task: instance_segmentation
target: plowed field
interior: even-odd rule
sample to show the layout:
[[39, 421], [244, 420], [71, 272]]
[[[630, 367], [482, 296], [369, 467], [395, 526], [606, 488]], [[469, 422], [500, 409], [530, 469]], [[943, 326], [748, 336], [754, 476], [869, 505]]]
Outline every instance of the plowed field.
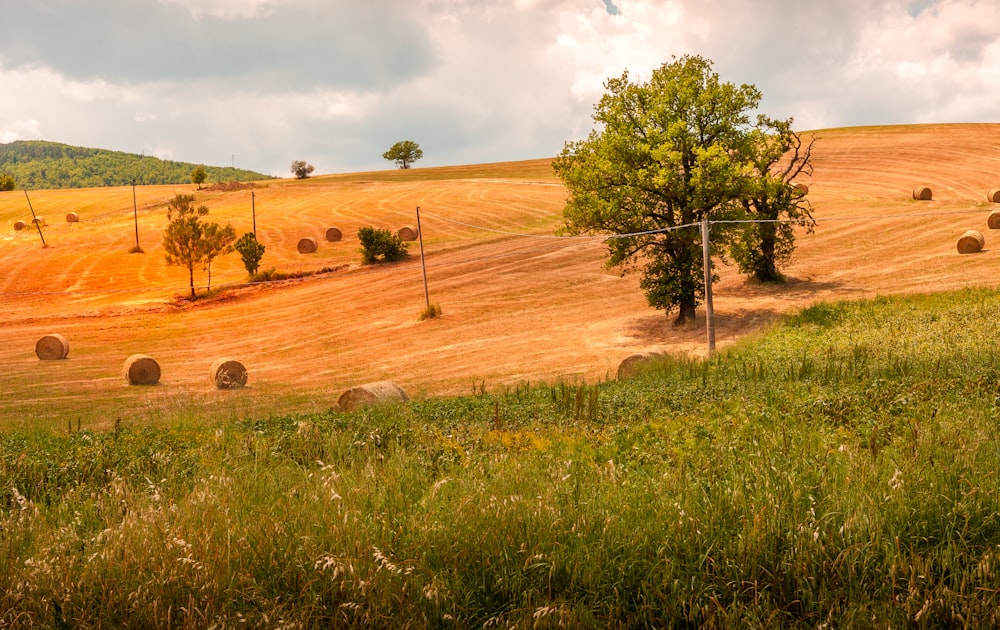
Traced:
[[[0, 427], [18, 424], [104, 428], [116, 422], [156, 422], [328, 409], [343, 389], [366, 381], [394, 379], [414, 397], [449, 395], [543, 380], [596, 380], [612, 374], [627, 355], [652, 349], [704, 354], [704, 322], [685, 330], [673, 329], [664, 313], [648, 308], [635, 278], [604, 269], [601, 240], [555, 238], [566, 194], [544, 159], [519, 163], [367, 173], [272, 181], [237, 191], [198, 190], [193, 186], [139, 186], [123, 188], [29, 192], [31, 205], [45, 220], [45, 248], [33, 227], [15, 232], [13, 222], [32, 219], [24, 191], [0, 192]], [[714, 295], [718, 344], [722, 347], [773, 322], [779, 316], [814, 302], [1000, 284], [1000, 232], [987, 230], [988, 190], [1000, 187], [1000, 124], [854, 128], [815, 132], [814, 175], [807, 183], [817, 225], [814, 234], [801, 234], [787, 285], [770, 287], [748, 282], [724, 265]], [[187, 302], [187, 270], [165, 265], [162, 242], [167, 202], [178, 192], [190, 193], [210, 209], [209, 220], [233, 224], [240, 235], [256, 221], [258, 238], [267, 248], [261, 266], [283, 272], [316, 272], [299, 279], [249, 286], [238, 253], [218, 258], [212, 266], [212, 287], [229, 286], [216, 297]], [[442, 318], [418, 322], [425, 300], [418, 243], [411, 243], [411, 258], [400, 263], [361, 267], [356, 230], [367, 225], [393, 229], [414, 224], [420, 206], [430, 300], [441, 305]], [[250, 371], [249, 388], [217, 392], [206, 377], [210, 364], [220, 356], [240, 359]], [[163, 368], [159, 386], [129, 387], [120, 375], [122, 364], [133, 353], [151, 354]], [[33, 344], [47, 333], [62, 333], [71, 344], [65, 361], [38, 361]], [[984, 253], [959, 256], [954, 243], [966, 229], [980, 229], [987, 239]], [[298, 254], [295, 244], [307, 235], [320, 243], [316, 254]], [[913, 201], [910, 194], [917, 184], [932, 187], [933, 201]], [[345, 239], [327, 243], [324, 232], [335, 225]], [[194, 279], [204, 293], [208, 274], [199, 268]], [[66, 223], [67, 212], [79, 213], [79, 223]], [[131, 254], [138, 232], [142, 253]]]

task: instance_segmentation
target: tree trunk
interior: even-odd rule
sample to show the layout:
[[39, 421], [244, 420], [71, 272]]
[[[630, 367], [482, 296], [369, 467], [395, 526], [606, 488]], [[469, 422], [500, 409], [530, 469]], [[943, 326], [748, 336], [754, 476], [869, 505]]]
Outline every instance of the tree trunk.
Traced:
[[193, 276], [193, 266], [189, 266], [189, 279], [191, 294], [191, 298], [194, 299], [196, 298]]
[[672, 325], [676, 328], [685, 326], [689, 324], [693, 324], [695, 319], [695, 304], [684, 304], [679, 307], [678, 315], [675, 319]]
[[780, 275], [777, 270], [775, 259], [776, 242], [777, 238], [775, 225], [771, 224], [763, 224], [761, 227], [761, 235], [760, 250], [761, 256], [757, 263], [757, 268], [755, 272], [756, 279], [761, 282], [775, 282], [780, 279]]

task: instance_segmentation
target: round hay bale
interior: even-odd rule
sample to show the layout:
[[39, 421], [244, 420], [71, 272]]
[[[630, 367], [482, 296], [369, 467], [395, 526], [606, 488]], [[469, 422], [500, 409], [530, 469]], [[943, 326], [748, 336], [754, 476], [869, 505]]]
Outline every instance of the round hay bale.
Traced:
[[223, 358], [215, 361], [211, 366], [209, 372], [209, 380], [219, 389], [240, 389], [246, 385], [248, 373], [246, 369], [242, 363], [233, 359]]
[[317, 251], [318, 247], [314, 238], [306, 237], [299, 240], [297, 247], [298, 253], [305, 254], [314, 253]]
[[160, 365], [151, 357], [143, 354], [133, 354], [125, 362], [123, 367], [122, 374], [126, 381], [131, 385], [152, 385], [157, 384], [161, 375]]
[[932, 200], [932, 192], [930, 188], [925, 186], [919, 186], [913, 190], [913, 200], [927, 201]]
[[14, 231], [20, 231], [24, 229], [25, 229], [26, 225], [25, 221], [19, 220], [13, 224]]
[[644, 367], [651, 362], [663, 356], [661, 353], [651, 352], [633, 354], [629, 356], [620, 363], [617, 373], [617, 379], [620, 380], [631, 378], [640, 374], [644, 371]]
[[41, 360], [61, 360], [67, 358], [69, 351], [69, 344], [65, 337], [59, 334], [48, 334], [39, 339], [36, 343], [35, 350], [37, 357]]
[[408, 402], [409, 398], [403, 389], [393, 381], [380, 381], [365, 384], [348, 389], [341, 394], [336, 403], [337, 410], [350, 411], [373, 404]]
[[1000, 229], [1000, 210], [994, 210], [989, 214], [988, 219], [988, 229]]
[[1000, 189], [991, 189], [988, 193], [987, 198], [989, 202], [996, 203], [1000, 203]]
[[40, 216], [36, 216], [32, 221], [32, 223], [42, 226], [45, 226], [46, 224], [44, 217]]
[[799, 192], [803, 196], [808, 195], [809, 191], [809, 186], [803, 183], [794, 183], [794, 189]]
[[69, 212], [66, 216], [66, 221], [69, 223], [75, 223], [79, 221], [79, 215], [75, 212]]
[[413, 241], [417, 240], [418, 236], [418, 232], [416, 228], [412, 226], [404, 226], [398, 230], [397, 234], [401, 241]]
[[326, 240], [329, 242], [336, 242], [341, 240], [343, 236], [342, 232], [339, 228], [335, 227], [329, 227], [326, 232]]
[[977, 253], [981, 251], [985, 245], [985, 240], [982, 234], [975, 230], [968, 230], [960, 237], [957, 243], [957, 249], [960, 254], [968, 254]]

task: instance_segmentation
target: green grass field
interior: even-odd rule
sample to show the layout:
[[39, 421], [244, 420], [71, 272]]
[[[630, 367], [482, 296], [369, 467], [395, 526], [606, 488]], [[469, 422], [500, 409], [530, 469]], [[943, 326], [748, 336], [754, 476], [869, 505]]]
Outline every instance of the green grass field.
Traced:
[[1000, 359], [995, 340], [1000, 293], [988, 289], [813, 306], [774, 329], [710, 359], [666, 359], [641, 376], [621, 382], [535, 384], [353, 412], [278, 416], [252, 415], [204, 425], [196, 414], [168, 425], [119, 426], [107, 432], [17, 430], [0, 434], [0, 627], [104, 627], [990, 627], [1000, 622]]

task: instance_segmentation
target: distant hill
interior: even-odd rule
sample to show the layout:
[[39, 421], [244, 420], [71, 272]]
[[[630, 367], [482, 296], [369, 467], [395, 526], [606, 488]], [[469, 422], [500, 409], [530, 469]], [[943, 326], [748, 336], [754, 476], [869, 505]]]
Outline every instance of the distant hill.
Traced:
[[[191, 182], [191, 172], [198, 164], [166, 160], [132, 153], [79, 147], [45, 141], [15, 141], [7, 144], [0, 144], [0, 173], [9, 173], [15, 180], [17, 189], [27, 190], [100, 187], [126, 185], [134, 181], [139, 184], [179, 184]], [[273, 179], [273, 177], [248, 170], [203, 165], [208, 177], [205, 183]]]

